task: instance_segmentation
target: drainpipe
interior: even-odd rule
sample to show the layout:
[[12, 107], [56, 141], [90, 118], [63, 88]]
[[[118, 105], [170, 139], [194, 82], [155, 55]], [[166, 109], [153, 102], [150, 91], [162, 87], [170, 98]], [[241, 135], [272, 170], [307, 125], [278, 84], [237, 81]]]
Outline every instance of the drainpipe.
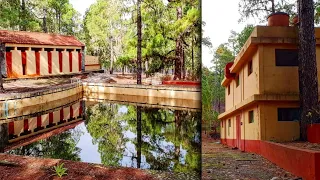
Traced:
[[85, 53], [86, 55], [85, 50], [85, 46], [82, 47], [82, 53], [81, 51], [82, 55], [82, 61], [81, 59], [82, 63], [81, 61], [82, 65], [81, 63], [82, 68], [81, 66], [82, 73], [85, 72]]

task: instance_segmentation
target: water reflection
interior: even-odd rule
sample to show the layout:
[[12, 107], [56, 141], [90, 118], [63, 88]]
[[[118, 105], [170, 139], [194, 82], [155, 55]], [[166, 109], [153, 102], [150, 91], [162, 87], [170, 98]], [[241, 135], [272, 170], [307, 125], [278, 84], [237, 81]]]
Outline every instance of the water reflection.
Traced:
[[[125, 105], [107, 102], [91, 103], [85, 103], [81, 107], [86, 110], [76, 116], [74, 114], [68, 116], [69, 118], [58, 118], [61, 120], [51, 121], [57, 123], [52, 126], [60, 125], [60, 127], [50, 131], [56, 131], [59, 133], [48, 138], [33, 138], [35, 142], [24, 140], [9, 143], [5, 149], [8, 153], [12, 154], [63, 159], [88, 162], [99, 163], [109, 166], [122, 166], [158, 170], [164, 170], [180, 172], [200, 172], [200, 112], [195, 111], [153, 108], [145, 106]], [[28, 131], [32, 134], [35, 130], [23, 126], [19, 126], [23, 131]], [[78, 121], [80, 122], [72, 128], [72, 121]], [[80, 121], [85, 113], [85, 119], [81, 124]], [[47, 122], [50, 124], [50, 114]], [[20, 134], [15, 139], [21, 138]], [[21, 123], [26, 121], [14, 121]], [[36, 124], [31, 127], [37, 128]], [[67, 128], [61, 130], [58, 128]], [[65, 127], [63, 123], [67, 123]]]

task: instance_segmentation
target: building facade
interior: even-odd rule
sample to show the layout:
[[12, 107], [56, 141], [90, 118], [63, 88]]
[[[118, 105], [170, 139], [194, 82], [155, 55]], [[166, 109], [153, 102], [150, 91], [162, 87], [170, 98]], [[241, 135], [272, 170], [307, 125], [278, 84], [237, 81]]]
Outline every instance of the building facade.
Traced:
[[[261, 141], [271, 141], [280, 142], [296, 140], [300, 138], [300, 132], [299, 121], [300, 117], [299, 104], [298, 60], [298, 53], [297, 48], [298, 36], [296, 27], [266, 26], [257, 26], [252, 33], [238, 55], [232, 63], [227, 64], [225, 71], [225, 77], [221, 83], [225, 88], [225, 112], [219, 115], [221, 122], [221, 142], [230, 146], [238, 148], [244, 151], [255, 152], [259, 152]], [[315, 28], [317, 65], [320, 70], [320, 28]], [[318, 71], [318, 80], [320, 75]]]
[[11, 78], [32, 77], [52, 75], [56, 75], [78, 73], [83, 72], [85, 67], [84, 62], [84, 51], [85, 45], [78, 40], [74, 36], [69, 36], [45, 33], [17, 31], [12, 31], [0, 30], [0, 43], [4, 52], [0, 53], [5, 60], [1, 62], [1, 72], [4, 77]]
[[85, 71], [88, 71], [97, 70], [101, 69], [101, 64], [100, 66], [99, 58], [98, 56], [94, 56], [86, 55], [85, 58]]

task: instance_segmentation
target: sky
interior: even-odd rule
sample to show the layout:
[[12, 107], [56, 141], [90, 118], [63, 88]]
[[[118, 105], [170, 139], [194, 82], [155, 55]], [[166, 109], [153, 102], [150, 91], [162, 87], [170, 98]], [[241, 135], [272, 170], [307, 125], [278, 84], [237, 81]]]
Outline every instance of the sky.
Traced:
[[[213, 49], [218, 47], [221, 44], [227, 42], [230, 35], [230, 31], [233, 30], [240, 33], [247, 23], [256, 24], [252, 21], [248, 21], [244, 23], [239, 24], [238, 22], [240, 15], [238, 10], [238, 6], [239, 0], [225, 0], [221, 1], [215, 0], [202, 0], [202, 21], [205, 21], [206, 25], [203, 28], [204, 31], [202, 37], [210, 37], [211, 42], [213, 46]], [[213, 50], [206, 47], [202, 45], [202, 64], [207, 67], [212, 67], [211, 61], [213, 58]]]
[[[212, 67], [211, 61], [213, 57], [213, 50], [221, 44], [227, 42], [230, 35], [230, 30], [236, 30], [234, 31], [239, 32], [244, 28], [247, 23], [243, 23], [239, 24], [238, 20], [240, 16], [238, 9], [239, 0], [225, 0], [221, 1], [215, 0], [202, 0], [202, 20], [206, 22], [206, 24], [203, 28], [204, 32], [203, 33], [203, 37], [209, 37], [213, 46], [212, 50], [204, 46], [202, 48], [202, 64], [208, 67]], [[97, 1], [95, 0], [70, 0], [70, 2], [77, 11], [84, 15], [87, 8], [92, 4]]]
[[70, 2], [76, 10], [82, 14], [82, 17], [85, 13], [85, 12], [90, 6], [92, 4], [97, 1], [95, 0], [70, 0]]

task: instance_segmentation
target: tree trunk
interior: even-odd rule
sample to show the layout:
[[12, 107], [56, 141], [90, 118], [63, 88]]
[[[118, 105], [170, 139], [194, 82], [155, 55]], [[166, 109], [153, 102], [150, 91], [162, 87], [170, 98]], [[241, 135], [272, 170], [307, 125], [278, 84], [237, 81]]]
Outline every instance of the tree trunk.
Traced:
[[141, 115], [141, 106], [137, 106], [137, 168], [140, 168], [141, 166], [141, 151], [142, 139], [142, 135], [141, 130], [142, 132]]
[[272, 7], [271, 11], [272, 9], [272, 13], [275, 13], [275, 5], [274, 0], [271, 0]]
[[3, 83], [2, 72], [2, 62], [6, 61], [5, 60], [6, 49], [4, 44], [1, 43], [0, 46], [0, 92], [3, 93], [4, 91]]
[[186, 77], [185, 61], [185, 52], [183, 46], [182, 49], [182, 79], [185, 79]]
[[142, 31], [141, 8], [141, 0], [137, 0], [137, 33], [138, 37], [137, 50], [137, 84], [141, 84], [141, 61], [142, 57], [141, 52], [142, 36]]
[[61, 11], [59, 11], [58, 22], [58, 28], [60, 34], [61, 32]]
[[20, 25], [20, 29], [21, 31], [25, 31], [27, 30], [26, 27], [26, 11], [25, 0], [22, 0], [21, 5], [21, 11], [20, 20], [22, 21]]
[[46, 14], [47, 16], [47, 11], [44, 7], [44, 11], [43, 24], [43, 32], [47, 33], [48, 32], [47, 25]]
[[[183, 52], [182, 41], [182, 37], [179, 35], [176, 41], [176, 52], [175, 65], [174, 80], [179, 79], [180, 81], [181, 77], [181, 69], [183, 58]], [[183, 8], [179, 7], [177, 9], [177, 20], [181, 19], [182, 17], [182, 9]]]
[[192, 49], [191, 48], [192, 52], [191, 51], [192, 55], [191, 53], [192, 65], [192, 80], [194, 80], [195, 71], [194, 70], [194, 53], [193, 40], [192, 41], [191, 47]]
[[110, 74], [113, 74], [113, 61], [114, 57], [113, 52], [113, 39], [111, 36], [110, 41], [110, 72], [109, 70]]
[[308, 124], [316, 122], [318, 118], [318, 114], [313, 110], [317, 110], [318, 102], [318, 85], [316, 59], [316, 46], [314, 24], [314, 11], [313, 0], [300, 0], [298, 1], [300, 25], [299, 26], [299, 91], [301, 110], [301, 117], [300, 126], [301, 140], [307, 140], [307, 128]]

